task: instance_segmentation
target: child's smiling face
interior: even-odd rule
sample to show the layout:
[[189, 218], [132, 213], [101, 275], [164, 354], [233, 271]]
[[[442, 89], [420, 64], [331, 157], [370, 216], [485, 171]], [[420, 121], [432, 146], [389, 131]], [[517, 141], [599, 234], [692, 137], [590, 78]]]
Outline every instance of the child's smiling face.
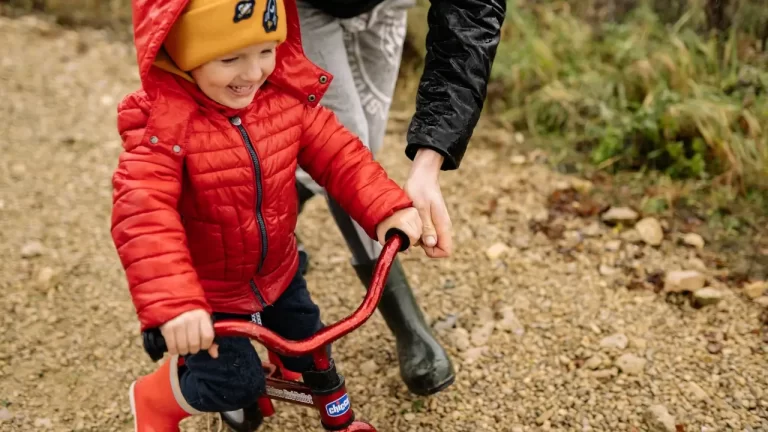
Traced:
[[244, 108], [250, 104], [258, 90], [275, 68], [275, 61], [276, 42], [265, 42], [247, 47], [218, 58], [206, 63], [190, 72], [197, 84], [206, 96], [222, 105], [236, 109]]

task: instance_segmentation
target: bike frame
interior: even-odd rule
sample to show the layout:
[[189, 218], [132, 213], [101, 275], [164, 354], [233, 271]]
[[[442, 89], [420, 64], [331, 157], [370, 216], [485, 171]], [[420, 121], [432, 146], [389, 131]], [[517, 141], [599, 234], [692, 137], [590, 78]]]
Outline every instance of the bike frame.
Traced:
[[[387, 241], [377, 261], [371, 283], [363, 302], [351, 315], [332, 325], [322, 329], [312, 337], [297, 341], [286, 340], [270, 330], [256, 323], [239, 320], [224, 320], [214, 323], [214, 330], [217, 336], [234, 336], [247, 337], [265, 346], [270, 352], [286, 356], [301, 356], [312, 354], [314, 368], [302, 374], [303, 383], [283, 379], [282, 372], [278, 366], [267, 362], [263, 364], [266, 380], [266, 391], [257, 402], [263, 417], [274, 416], [275, 410], [271, 401], [275, 400], [316, 409], [319, 413], [322, 425], [326, 430], [341, 432], [376, 432], [375, 428], [366, 422], [356, 421], [343, 376], [339, 375], [325, 347], [358, 328], [370, 318], [378, 306], [390, 270], [397, 253], [410, 247], [408, 237], [398, 230], [391, 230], [387, 235]], [[166, 346], [157, 330], [153, 336], [143, 338], [145, 349], [155, 361], [161, 359]]]

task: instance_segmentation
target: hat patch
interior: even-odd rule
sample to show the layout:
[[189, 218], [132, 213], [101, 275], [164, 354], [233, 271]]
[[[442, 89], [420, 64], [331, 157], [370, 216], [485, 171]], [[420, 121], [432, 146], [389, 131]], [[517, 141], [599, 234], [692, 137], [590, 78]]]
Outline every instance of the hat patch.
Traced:
[[237, 23], [241, 21], [249, 18], [253, 15], [255, 4], [255, 0], [242, 0], [236, 4], [235, 13], [233, 20], [233, 22]]
[[276, 0], [268, 0], [263, 17], [263, 27], [266, 33], [275, 31], [277, 28], [277, 21], [278, 21]]

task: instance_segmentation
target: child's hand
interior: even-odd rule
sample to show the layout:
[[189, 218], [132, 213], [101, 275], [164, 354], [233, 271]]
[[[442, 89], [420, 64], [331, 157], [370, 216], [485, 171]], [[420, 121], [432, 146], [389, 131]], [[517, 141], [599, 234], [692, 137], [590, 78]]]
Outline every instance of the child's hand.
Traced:
[[[396, 228], [404, 232], [409, 237], [411, 246], [415, 246], [419, 244], [422, 233], [422, 221], [416, 208], [412, 207], [405, 209], [399, 210], [383, 221], [377, 227], [377, 234], [379, 242], [383, 245], [386, 243], [385, 234], [392, 228]], [[410, 250], [409, 248], [406, 252]]]
[[160, 327], [161, 332], [165, 340], [169, 354], [174, 355], [180, 355], [195, 354], [202, 350], [207, 350], [213, 359], [218, 357], [218, 345], [214, 343], [214, 332], [212, 322], [208, 313], [205, 310], [197, 309], [183, 313], [167, 322]]

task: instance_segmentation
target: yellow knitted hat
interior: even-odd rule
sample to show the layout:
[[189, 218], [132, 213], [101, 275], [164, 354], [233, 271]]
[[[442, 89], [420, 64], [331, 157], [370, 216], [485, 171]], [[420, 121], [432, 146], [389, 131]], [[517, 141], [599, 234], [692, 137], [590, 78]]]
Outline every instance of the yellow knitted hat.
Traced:
[[287, 34], [287, 24], [285, 20], [285, 8], [283, 0], [190, 0], [188, 5], [174, 24], [164, 42], [164, 47], [170, 57], [182, 71], [189, 71], [219, 57], [248, 46], [269, 41], [284, 42]]

